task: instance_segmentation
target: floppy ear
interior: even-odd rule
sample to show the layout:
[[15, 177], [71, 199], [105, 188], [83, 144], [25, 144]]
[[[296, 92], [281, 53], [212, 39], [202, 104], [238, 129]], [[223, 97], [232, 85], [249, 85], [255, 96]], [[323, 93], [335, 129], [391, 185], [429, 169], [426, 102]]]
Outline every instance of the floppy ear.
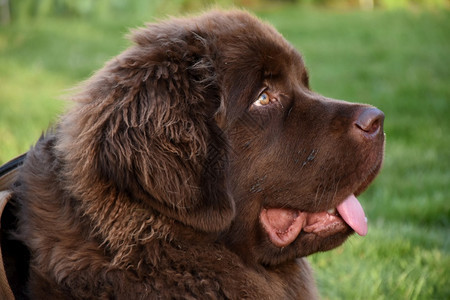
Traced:
[[101, 186], [105, 194], [111, 195], [112, 191], [125, 194], [133, 201], [139, 201], [165, 215], [203, 231], [215, 232], [226, 228], [234, 216], [234, 203], [227, 185], [227, 140], [213, 118], [220, 105], [220, 97], [207, 43], [197, 34], [174, 27], [172, 31], [163, 24], [134, 32], [135, 45], [110, 62], [84, 85], [82, 92], [74, 100], [78, 103], [60, 123], [61, 143], [60, 149], [69, 165], [71, 176], [76, 178], [73, 188], [78, 196], [92, 198], [99, 197], [96, 191], [88, 191]]

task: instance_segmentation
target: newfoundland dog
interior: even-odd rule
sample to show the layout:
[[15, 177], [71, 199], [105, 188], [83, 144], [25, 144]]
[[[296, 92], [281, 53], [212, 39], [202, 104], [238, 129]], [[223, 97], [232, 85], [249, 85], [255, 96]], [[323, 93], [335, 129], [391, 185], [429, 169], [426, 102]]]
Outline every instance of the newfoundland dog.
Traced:
[[[315, 252], [330, 250], [340, 245], [354, 232], [364, 236], [367, 232], [367, 220], [356, 196], [364, 191], [380, 169], [384, 150], [383, 113], [372, 106], [345, 102], [324, 97], [310, 90], [306, 68], [302, 57], [273, 27], [242, 11], [212, 11], [199, 17], [172, 19], [136, 30], [131, 34], [134, 45], [110, 61], [80, 88], [73, 98], [74, 104], [53, 129], [46, 133], [28, 153], [11, 188], [10, 204], [15, 231], [7, 237], [20, 242], [29, 254], [29, 261], [18, 268], [7, 242], [3, 246], [7, 273], [16, 296], [40, 299], [315, 299], [317, 294], [311, 270], [304, 257]], [[25, 270], [18, 283], [13, 281], [18, 269]]]

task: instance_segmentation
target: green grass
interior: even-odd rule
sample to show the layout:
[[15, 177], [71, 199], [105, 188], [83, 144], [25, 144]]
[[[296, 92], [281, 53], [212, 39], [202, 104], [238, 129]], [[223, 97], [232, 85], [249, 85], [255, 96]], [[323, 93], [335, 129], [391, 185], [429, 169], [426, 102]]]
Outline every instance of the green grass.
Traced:
[[[345, 245], [333, 251], [313, 255], [310, 259], [314, 267], [319, 288], [324, 299], [450, 299], [450, 34], [450, 12], [377, 11], [371, 12], [313, 10], [289, 6], [275, 6], [256, 13], [276, 26], [304, 55], [310, 74], [313, 89], [329, 97], [373, 104], [385, 112], [386, 156], [383, 171], [369, 190], [360, 197], [370, 223], [368, 237], [351, 237]], [[123, 37], [127, 32], [127, 28], [141, 25], [145, 14], [141, 12], [136, 19], [129, 13], [120, 17], [95, 19], [69, 19], [47, 18], [0, 27], [0, 163], [27, 150], [63, 109], [65, 103], [57, 99], [69, 88], [86, 78], [129, 44]]]

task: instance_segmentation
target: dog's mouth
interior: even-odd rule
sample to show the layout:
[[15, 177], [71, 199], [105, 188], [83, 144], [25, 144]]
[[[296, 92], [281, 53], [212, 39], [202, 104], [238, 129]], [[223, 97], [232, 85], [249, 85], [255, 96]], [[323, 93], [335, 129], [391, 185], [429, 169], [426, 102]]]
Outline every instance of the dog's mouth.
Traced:
[[338, 206], [327, 211], [314, 213], [308, 212], [303, 212], [299, 210], [284, 208], [264, 208], [260, 214], [260, 221], [270, 240], [276, 247], [285, 247], [291, 244], [298, 236], [302, 232], [313, 234], [323, 237], [327, 237], [340, 232], [347, 231], [349, 226], [358, 234], [362, 236], [366, 235], [368, 230], [367, 221], [364, 211], [360, 203], [353, 193], [341, 202]]

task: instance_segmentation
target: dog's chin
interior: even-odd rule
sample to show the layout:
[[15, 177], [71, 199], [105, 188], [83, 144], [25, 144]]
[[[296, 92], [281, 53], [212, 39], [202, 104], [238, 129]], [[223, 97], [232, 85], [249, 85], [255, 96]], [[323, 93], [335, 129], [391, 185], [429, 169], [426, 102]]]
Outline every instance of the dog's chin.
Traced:
[[[260, 247], [267, 250], [261, 254], [260, 263], [267, 265], [275, 265], [297, 258], [304, 257], [317, 252], [326, 251], [330, 250], [339, 246], [355, 231], [360, 235], [365, 235], [367, 232], [367, 226], [364, 213], [360, 207], [352, 208], [351, 205], [359, 205], [355, 197], [352, 195], [340, 205], [338, 209], [331, 209], [327, 211], [314, 213], [304, 212], [288, 209], [264, 208], [260, 214], [260, 221], [264, 238], [264, 247]], [[362, 220], [354, 220], [353, 216], [341, 216], [340, 213], [345, 214], [352, 213]], [[348, 206], [345, 202], [351, 202]]]
[[258, 253], [259, 257], [257, 259], [262, 265], [273, 266], [277, 265], [300, 258], [305, 257], [318, 252], [328, 251], [338, 247], [344, 243], [350, 235], [351, 235], [355, 232], [349, 227], [344, 225], [344, 227], [338, 232], [328, 235], [321, 235], [316, 233], [300, 232], [295, 241], [285, 247], [277, 247], [267, 239], [264, 243], [265, 244], [262, 248], [266, 250]]
[[359, 236], [365, 236], [368, 230], [366, 217], [363, 209], [356, 196], [362, 193], [373, 180], [380, 169], [382, 160], [381, 159], [368, 171], [364, 173], [369, 174], [363, 177], [362, 181], [353, 188], [354, 192], [340, 200], [332, 202], [337, 206], [331, 208], [325, 207], [322, 211], [314, 212], [297, 209], [288, 208], [264, 207], [260, 210], [259, 221], [263, 237], [262, 248], [267, 250], [260, 254], [259, 260], [262, 264], [269, 265], [274, 265], [298, 258], [307, 256], [317, 252], [327, 251], [335, 248], [343, 244], [350, 235], [356, 232]]

